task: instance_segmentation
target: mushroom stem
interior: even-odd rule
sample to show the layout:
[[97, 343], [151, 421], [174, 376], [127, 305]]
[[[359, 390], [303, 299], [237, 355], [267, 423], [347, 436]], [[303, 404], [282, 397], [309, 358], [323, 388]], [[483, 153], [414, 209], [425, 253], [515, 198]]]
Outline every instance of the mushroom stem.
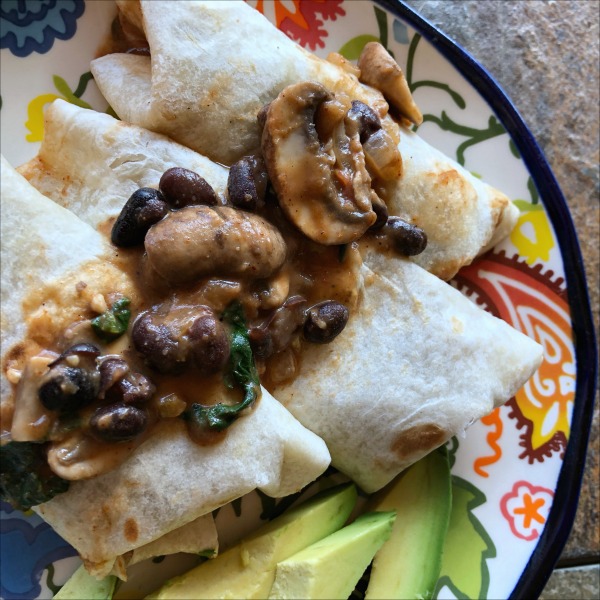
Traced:
[[379, 90], [388, 102], [393, 107], [404, 117], [416, 125], [420, 125], [423, 121], [422, 113], [414, 101], [407, 81], [401, 68], [383, 46], [377, 42], [369, 42], [365, 46], [358, 60], [358, 66], [361, 72], [360, 81]]

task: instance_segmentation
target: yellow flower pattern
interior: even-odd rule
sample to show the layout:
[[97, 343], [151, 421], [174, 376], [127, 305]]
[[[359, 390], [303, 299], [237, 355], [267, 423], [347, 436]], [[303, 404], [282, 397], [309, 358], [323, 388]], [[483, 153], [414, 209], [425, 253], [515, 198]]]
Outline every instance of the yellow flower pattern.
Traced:
[[520, 209], [521, 213], [516, 226], [510, 236], [510, 240], [516, 247], [520, 256], [530, 265], [539, 260], [546, 262], [550, 259], [550, 251], [555, 245], [554, 238], [546, 212], [541, 204], [527, 202], [523, 200], [517, 200], [513, 203]]
[[27, 121], [25, 122], [25, 126], [29, 132], [26, 136], [26, 140], [29, 142], [39, 142], [43, 140], [44, 124], [44, 107], [60, 97], [58, 95], [49, 93], [40, 95], [31, 100], [27, 107]]

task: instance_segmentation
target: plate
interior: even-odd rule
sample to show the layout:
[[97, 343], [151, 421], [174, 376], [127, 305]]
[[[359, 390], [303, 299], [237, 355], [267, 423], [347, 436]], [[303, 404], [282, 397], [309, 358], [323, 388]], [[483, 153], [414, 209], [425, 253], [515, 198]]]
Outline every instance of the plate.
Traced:
[[[464, 51], [406, 6], [392, 1], [254, 2], [249, 2], [301, 45], [325, 57], [332, 50], [355, 60], [366, 42], [379, 39], [401, 64], [425, 118], [418, 134], [476, 175], [506, 193], [522, 212], [512, 236], [457, 275], [452, 284], [481, 306], [542, 343], [547, 357], [538, 374], [508, 403], [472, 426], [465, 437], [450, 442], [454, 499], [453, 518], [436, 598], [538, 597], [562, 549], [574, 517], [591, 414], [596, 364], [596, 351], [580, 252], [566, 203], [539, 148], [512, 105], [487, 72]], [[89, 74], [89, 63], [108, 36], [116, 9], [111, 2], [85, 2], [78, 0], [3, 0], [1, 8], [1, 144], [3, 154], [15, 167], [35, 155], [43, 133], [43, 108], [56, 97], [104, 112], [107, 107]], [[7, 600], [51, 597], [79, 564], [75, 551], [34, 514], [22, 514], [3, 503], [1, 518], [1, 597]], [[289, 499], [278, 502], [253, 493], [221, 509], [216, 517], [223, 544], [235, 539], [290, 503]], [[137, 566], [116, 597], [138, 597], [162, 579], [194, 564], [194, 558], [179, 555]]]

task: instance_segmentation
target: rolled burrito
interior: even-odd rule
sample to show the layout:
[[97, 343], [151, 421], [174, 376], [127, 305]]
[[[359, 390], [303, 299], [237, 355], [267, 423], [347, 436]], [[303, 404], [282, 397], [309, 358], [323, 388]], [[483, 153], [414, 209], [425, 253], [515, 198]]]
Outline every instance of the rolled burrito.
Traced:
[[[270, 391], [306, 426], [325, 440], [332, 455], [333, 464], [352, 478], [367, 491], [377, 490], [407, 466], [507, 400], [533, 374], [541, 359], [541, 347], [503, 322], [482, 311], [450, 286], [412, 262], [370, 248], [371, 263], [363, 265], [358, 285], [362, 294], [345, 330], [330, 345], [312, 345], [303, 352], [297, 377], [293, 382], [270, 387]], [[48, 108], [46, 138], [51, 148], [56, 129], [74, 133], [63, 138], [62, 156], [54, 158], [42, 149], [42, 161], [49, 161], [45, 177], [40, 178], [26, 166], [23, 170], [35, 185], [49, 185], [48, 194], [60, 189], [57, 199], [78, 211], [77, 198], [94, 196], [93, 185], [69, 157], [77, 156], [79, 144], [88, 140], [110, 138], [114, 129], [124, 133], [135, 126], [116, 123], [113, 118], [58, 101]], [[107, 220], [117, 199], [101, 200], [93, 210], [99, 220]], [[129, 180], [120, 185], [114, 182], [110, 187], [121, 192], [121, 205], [127, 199]], [[100, 163], [109, 163], [110, 147], [104, 146], [95, 155]], [[78, 182], [59, 189], [63, 180]], [[170, 165], [169, 153], [165, 149], [162, 156]], [[146, 132], [148, 141], [158, 135]]]
[[[185, 420], [169, 416], [147, 396], [126, 396], [132, 386], [147, 390], [154, 387], [137, 374], [120, 393], [114, 386], [133, 373], [134, 364], [130, 348], [130, 327], [117, 340], [94, 338], [90, 321], [116, 299], [128, 298], [130, 311], [137, 312], [142, 301], [139, 288], [129, 272], [125, 271], [115, 248], [110, 246], [99, 232], [70, 212], [39, 193], [2, 158], [1, 184], [2, 328], [2, 404], [3, 500], [10, 457], [19, 447], [38, 454], [39, 486], [23, 488], [14, 479], [9, 494], [20, 493], [18, 504], [27, 502], [79, 552], [88, 570], [99, 578], [113, 571], [124, 579], [127, 563], [161, 552], [195, 549], [216, 550], [216, 535], [210, 511], [257, 488], [276, 498], [298, 491], [319, 476], [329, 465], [330, 455], [323, 441], [304, 427], [265, 390], [224, 432], [192, 441]], [[101, 417], [93, 425], [95, 413], [114, 403], [162, 415], [135, 438], [105, 438]], [[187, 390], [199, 395], [208, 406], [228, 399], [226, 386], [213, 382], [205, 389]], [[117, 357], [130, 365], [116, 362], [121, 374], [104, 386], [101, 366]], [[172, 533], [190, 523], [197, 539], [193, 541]], [[47, 493], [47, 484], [61, 492], [38, 503], [31, 499]], [[92, 400], [81, 397], [93, 388]], [[134, 413], [124, 413], [125, 425]], [[34, 473], [22, 473], [24, 482]], [[174, 407], [172, 395], [166, 398]]]
[[381, 489], [401, 471], [456, 435], [461, 436], [470, 425], [510, 399], [538, 368], [542, 359], [542, 346], [478, 307], [455, 289], [407, 260], [397, 259], [395, 283], [362, 265], [364, 287], [359, 310], [333, 344], [316, 347], [303, 358], [298, 375], [293, 382], [275, 387], [272, 392], [301, 422], [325, 440], [332, 455], [332, 464], [352, 478], [366, 493]]
[[83, 221], [96, 228], [110, 216], [118, 215], [128, 197], [137, 189], [143, 187], [156, 187], [162, 174], [171, 167], [183, 167], [201, 174], [217, 195], [222, 196], [226, 187], [228, 170], [222, 166], [164, 136], [121, 122], [106, 114], [78, 107], [62, 100], [56, 100], [46, 109], [44, 138], [37, 156], [17, 170], [40, 192], [75, 213]]
[[436, 151], [406, 127], [390, 120], [386, 99], [379, 91], [360, 82], [352, 68], [342, 61], [335, 64], [312, 55], [288, 38], [257, 11], [241, 1], [195, 1], [175, 3], [144, 0], [117, 2], [124, 17], [133, 22], [147, 39], [152, 57], [115, 53], [93, 60], [91, 68], [99, 88], [120, 118], [161, 133], [219, 162], [230, 164], [245, 155], [260, 151], [260, 131], [256, 116], [262, 107], [276, 98], [287, 86], [304, 81], [318, 82], [333, 93], [340, 93], [365, 103], [381, 116], [385, 126], [398, 141], [404, 169], [401, 177], [387, 186], [386, 200], [390, 214], [399, 216], [424, 229], [428, 237], [427, 249], [412, 260], [443, 279], [449, 279], [464, 265], [508, 235], [516, 223], [518, 211], [504, 194], [481, 182], [451, 159]]

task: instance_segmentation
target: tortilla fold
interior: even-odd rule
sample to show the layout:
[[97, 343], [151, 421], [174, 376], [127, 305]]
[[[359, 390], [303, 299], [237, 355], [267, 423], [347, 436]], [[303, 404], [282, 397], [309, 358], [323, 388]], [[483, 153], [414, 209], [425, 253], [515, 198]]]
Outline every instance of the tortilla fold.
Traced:
[[106, 114], [87, 109], [83, 109], [59, 99], [53, 102], [46, 110], [44, 139], [36, 157], [18, 169], [41, 193], [74, 212], [81, 219], [96, 229], [109, 216], [117, 216], [130, 195], [140, 187], [157, 187], [162, 174], [171, 167], [184, 167], [201, 174], [218, 195], [223, 195], [227, 181], [228, 170], [203, 156], [163, 136], [138, 127], [133, 127]]
[[185, 430], [185, 424], [179, 420], [163, 421], [156, 433], [139, 447], [121, 466], [95, 478], [72, 483], [69, 491], [37, 507], [36, 511], [78, 549], [90, 573], [100, 577], [112, 571], [115, 555], [125, 554], [133, 545], [141, 546], [257, 488], [270, 496], [283, 497], [298, 491], [319, 476], [329, 465], [329, 454], [323, 441], [299, 424], [284, 407], [263, 389], [262, 397], [254, 410], [231, 425], [223, 441], [215, 445], [201, 446], [191, 441]]
[[[179, 419], [165, 420], [116, 468], [96, 477], [71, 482], [69, 490], [34, 508], [55, 530], [77, 549], [91, 574], [101, 577], [114, 570], [123, 579], [130, 551], [140, 548], [141, 553], [152, 552], [151, 544], [180, 527], [257, 488], [272, 496], [285, 496], [300, 490], [319, 476], [329, 465], [330, 455], [323, 441], [304, 427], [264, 389], [261, 398], [228, 429], [222, 440], [203, 447], [190, 439], [184, 422]], [[115, 260], [116, 250], [105, 243], [100, 233], [72, 213], [39, 193], [2, 158], [1, 184], [2, 230], [2, 414], [8, 414], [16, 401], [14, 389], [6, 375], [24, 356], [29, 357], [49, 347], [66, 326], [90, 315], [90, 302], [95, 295], [118, 291], [132, 299], [131, 309], [135, 312], [138, 302], [133, 283]], [[208, 517], [201, 528], [209, 544], [216, 547], [212, 518]], [[163, 538], [160, 548], [186, 549]]]
[[[209, 1], [171, 2], [141, 0], [117, 3], [126, 16], [145, 32], [152, 57], [127, 54], [110, 54], [92, 61], [91, 69], [101, 92], [122, 119], [161, 133], [219, 162], [230, 164], [247, 154], [256, 153], [260, 148], [260, 132], [256, 117], [260, 109], [274, 99], [288, 85], [307, 80], [319, 82], [332, 92], [342, 92], [371, 106], [388, 106], [380, 92], [359, 82], [355, 75], [306, 51], [277, 29], [260, 13], [241, 1]], [[404, 174], [398, 181], [389, 184], [389, 214], [401, 216], [424, 229], [428, 237], [428, 248], [412, 260], [443, 279], [449, 279], [464, 265], [505, 237], [515, 226], [519, 212], [505, 195], [480, 181], [450, 158], [444, 156], [403, 126], [390, 124], [399, 131]]]
[[482, 310], [455, 289], [409, 261], [398, 259], [396, 283], [363, 265], [364, 289], [359, 312], [353, 316], [333, 344], [316, 346], [303, 357], [299, 374], [292, 383], [274, 388], [273, 393], [302, 423], [325, 440], [332, 455], [332, 464], [351, 478], [368, 494], [380, 489], [404, 469], [455, 435], [461, 436], [471, 424], [511, 398], [541, 364], [542, 346], [502, 321]]

